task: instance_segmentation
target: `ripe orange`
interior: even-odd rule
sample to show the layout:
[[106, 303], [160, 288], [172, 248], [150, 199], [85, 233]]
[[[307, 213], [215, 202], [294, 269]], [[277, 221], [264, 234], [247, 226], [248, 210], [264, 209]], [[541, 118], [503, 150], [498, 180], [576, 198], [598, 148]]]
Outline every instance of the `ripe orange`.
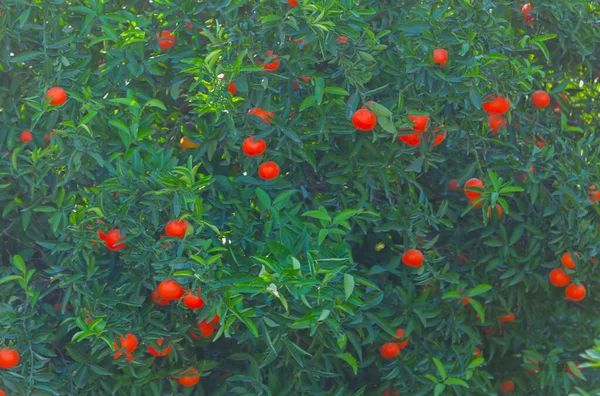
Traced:
[[412, 128], [413, 130], [422, 132], [426, 130], [428, 126], [429, 120], [429, 116], [413, 115], [408, 115], [408, 117], [407, 117], [413, 124]]
[[299, 86], [298, 82], [293, 82], [293, 88], [296, 89], [300, 89], [300, 84]]
[[402, 135], [398, 136], [398, 139], [407, 145], [415, 147], [419, 145], [421, 140], [420, 137], [421, 132], [417, 132], [417, 133], [406, 135]]
[[112, 230], [105, 234], [102, 231], [98, 230], [98, 234], [100, 239], [104, 241], [107, 248], [112, 251], [118, 251], [123, 249], [126, 247], [126, 243], [117, 244], [117, 242], [125, 238], [127, 235], [120, 235], [120, 230]]
[[[151, 344], [148, 348], [148, 352], [152, 355], [158, 357], [162, 357], [167, 356], [170, 352], [172, 348], [171, 343], [168, 343], [167, 347], [162, 349], [163, 350], [158, 350], [152, 345]], [[161, 338], [156, 341], [156, 344], [161, 348], [164, 342], [164, 338]]]
[[[571, 269], [575, 268], [575, 262], [572, 256], [569, 252], [565, 252], [562, 256], [561, 258], [561, 262], [564, 267], [567, 268]], [[575, 256], [579, 259], [579, 254], [575, 252]]]
[[423, 263], [424, 259], [424, 255], [419, 250], [413, 249], [409, 249], [403, 254], [402, 258], [402, 262], [407, 266], [411, 267], [416, 268], [420, 267]]
[[170, 301], [168, 300], [163, 299], [159, 296], [157, 291], [153, 291], [151, 294], [153, 300], [157, 305], [164, 306], [169, 305]]
[[341, 37], [338, 37], [336, 41], [337, 41], [337, 43], [342, 45], [347, 43], [348, 42], [348, 38], [344, 36], [339, 36]]
[[185, 136], [183, 136], [180, 141], [180, 147], [183, 149], [194, 148], [198, 148], [200, 145], [196, 143], [195, 143]]
[[[495, 208], [498, 215], [498, 219], [500, 219], [502, 217], [503, 213], [503, 209], [501, 205], [497, 204]], [[488, 216], [488, 218], [491, 218], [492, 216], [491, 207], [488, 207], [488, 212], [487, 210]]]
[[501, 128], [505, 128], [508, 126], [508, 122], [506, 118], [500, 115], [494, 114], [488, 116], [488, 124], [490, 129], [493, 134], [498, 134], [500, 129]]
[[250, 136], [244, 140], [242, 146], [242, 150], [246, 155], [251, 157], [258, 156], [264, 153], [266, 149], [266, 143], [264, 139], [255, 140], [255, 136]]
[[480, 179], [476, 178], [472, 178], [466, 182], [464, 186], [465, 188], [464, 192], [466, 196], [470, 199], [474, 200], [482, 196], [482, 193], [475, 191], [470, 191], [466, 189], [474, 187], [475, 188], [484, 189], [484, 185], [483, 183]]
[[435, 137], [433, 141], [433, 145], [435, 146], [439, 145], [445, 140], [447, 133], [444, 131], [439, 131], [439, 129], [436, 129], [433, 134]]
[[[269, 63], [265, 63], [263, 66], [263, 70], [274, 71], [276, 71], [280, 65], [280, 61], [273, 61]], [[277, 59], [278, 55], [275, 54], [271, 51], [266, 51], [266, 56], [271, 58], [272, 59]]]
[[205, 322], [207, 321], [202, 321], [197, 324], [197, 326], [201, 333], [204, 338], [207, 338], [211, 337], [215, 329], [212, 325], [212, 324]]
[[543, 108], [547, 107], [550, 103], [551, 98], [550, 97], [550, 96], [547, 92], [542, 90], [538, 90], [533, 93], [531, 97], [532, 103], [533, 106], [537, 108]]
[[457, 179], [453, 179], [449, 181], [448, 186], [449, 190], [456, 191], [460, 190], [457, 184]]
[[382, 394], [382, 396], [400, 396], [400, 395], [399, 391], [394, 391], [392, 386], [388, 386], [384, 391]]
[[491, 95], [487, 97], [487, 101], [482, 104], [483, 109], [487, 114], [496, 115], [500, 115], [506, 113], [510, 108], [510, 101], [506, 98], [502, 96], [497, 96]]
[[600, 192], [595, 185], [591, 185], [588, 189], [588, 193], [591, 195], [587, 198], [593, 203], [598, 203], [600, 200]]
[[234, 95], [237, 93], [237, 88], [233, 80], [231, 80], [228, 85], [228, 92]]
[[[474, 208], [479, 208], [481, 207], [483, 202], [481, 200], [473, 205]], [[468, 198], [468, 202], [469, 204], [473, 204], [478, 198], [478, 197], [476, 198]]]
[[50, 100], [50, 105], [57, 106], [61, 106], [65, 103], [67, 99], [67, 95], [64, 89], [63, 89], [59, 87], [52, 87], [47, 91], [46, 96], [46, 100]]
[[355, 127], [356, 128], [362, 131], [370, 131], [376, 127], [377, 121], [375, 114], [371, 111], [363, 108], [364, 109], [359, 109], [353, 114], [352, 118], [352, 122]]
[[117, 342], [113, 342], [114, 349], [116, 353], [113, 356], [115, 360], [124, 355], [127, 354], [127, 360], [131, 361], [134, 357], [130, 354], [136, 350], [138, 346], [138, 340], [136, 336], [132, 333], [128, 333], [123, 337], [119, 337], [120, 347]]
[[470, 305], [470, 301], [472, 298], [471, 296], [467, 296], [462, 299], [463, 304], [466, 305]]
[[435, 49], [433, 53], [433, 62], [438, 64], [441, 66], [440, 67], [444, 68], [448, 60], [448, 54], [447, 50], [443, 49]]
[[514, 381], [510, 380], [504, 380], [500, 385], [500, 392], [505, 393], [510, 393], [514, 392], [515, 388], [515, 384]]
[[[400, 328], [396, 330], [396, 336], [393, 337], [394, 340], [401, 340], [404, 338], [405, 330], [406, 329]], [[396, 342], [396, 344], [400, 350], [405, 348], [410, 340], [407, 337], [406, 339], [402, 341]]]
[[274, 162], [273, 161], [269, 161], [264, 163], [259, 166], [258, 173], [260, 177], [264, 180], [271, 180], [277, 177], [280, 173], [280, 169], [278, 165]]
[[515, 321], [516, 319], [515, 313], [509, 312], [507, 314], [499, 317], [499, 321], [502, 323], [506, 323]]
[[308, 83], [311, 79], [311, 77], [309, 76], [300, 76], [300, 80], [301, 78], [304, 82]]
[[532, 21], [536, 18], [533, 17], [535, 16], [529, 15], [532, 11], [532, 5], [529, 3], [527, 3], [522, 6], [521, 13], [525, 20], [527, 25], [530, 26], [532, 25]]
[[199, 309], [203, 307], [204, 307], [205, 303], [201, 297], [199, 297], [199, 292], [194, 293], [190, 292], [187, 292], [186, 296], [183, 298], [183, 302], [185, 306], [191, 309]]
[[481, 355], [481, 350], [478, 348], [476, 348], [474, 353], [472, 354], [476, 357], [482, 356]]
[[[0, 391], [0, 396], [6, 396], [6, 394], [1, 388]], [[0, 11], [0, 16], [2, 16], [5, 14], [1, 12]]]
[[22, 143], [27, 143], [31, 141], [33, 137], [32, 138], [32, 134], [30, 130], [24, 130], [20, 135], [20, 139]]
[[159, 38], [159, 46], [163, 51], [168, 49], [174, 46], [176, 42], [176, 38], [175, 37], [170, 31], [166, 30], [161, 32], [161, 34]]
[[288, 5], [292, 7], [296, 7], [300, 5], [299, 4], [297, 0], [287, 0]]
[[44, 137], [45, 147], [48, 147], [50, 143], [52, 138], [55, 134], [56, 133], [52, 130]]
[[525, 363], [531, 363], [535, 364], [536, 369], [526, 369], [527, 372], [531, 374], [535, 374], [539, 373], [540, 369], [539, 363], [539, 359], [529, 358], [531, 357], [526, 357], [525, 359]]
[[390, 360], [395, 358], [399, 355], [400, 351], [400, 349], [396, 343], [392, 342], [388, 342], [388, 343], [383, 344], [381, 348], [380, 349], [380, 353], [383, 358], [387, 360]]
[[576, 285], [578, 284], [571, 283], [566, 287], [565, 292], [567, 299], [574, 301], [579, 301], [586, 297], [586, 287], [581, 284]]
[[190, 368], [183, 376], [176, 378], [176, 382], [185, 387], [189, 387], [193, 386], [198, 383], [200, 379], [200, 375], [195, 375], [199, 372], [194, 368]]
[[248, 114], [257, 116], [257, 117], [261, 118], [269, 124], [271, 124], [271, 118], [275, 117], [273, 112], [269, 112], [265, 110], [258, 107], [256, 107], [251, 109], [248, 112]]
[[559, 287], [563, 287], [570, 283], [571, 277], [562, 270], [562, 268], [556, 268], [551, 271], [549, 276], [550, 282], [553, 286]]
[[188, 226], [188, 222], [185, 220], [180, 220], [177, 219], [170, 221], [166, 224], [165, 228], [165, 232], [167, 236], [177, 238], [183, 238], [186, 234]]
[[468, 258], [467, 256], [462, 253], [460, 253], [457, 257], [457, 263], [461, 264], [463, 263], [467, 263], [469, 259]]
[[176, 282], [172, 280], [166, 280], [161, 282], [158, 286], [157, 290], [159, 296], [165, 300], [178, 300], [184, 295], [184, 291], [183, 287]]
[[20, 360], [20, 356], [19, 351], [7, 348], [2, 348], [0, 351], [0, 369], [9, 369], [15, 367], [19, 364]]

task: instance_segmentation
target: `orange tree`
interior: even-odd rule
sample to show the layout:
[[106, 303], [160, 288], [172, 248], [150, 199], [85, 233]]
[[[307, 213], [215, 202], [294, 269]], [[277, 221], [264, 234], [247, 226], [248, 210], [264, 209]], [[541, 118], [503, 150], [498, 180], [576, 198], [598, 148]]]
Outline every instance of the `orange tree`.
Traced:
[[0, 8], [0, 257], [0, 389], [10, 395], [321, 394], [344, 395], [541, 393], [552, 395], [597, 393], [600, 387], [594, 338], [598, 337], [598, 264], [600, 176], [598, 143], [600, 38], [600, 8], [596, 2], [547, 0], [525, 5], [509, 1], [298, 0], [232, 1], [31, 1], [4, 0]]

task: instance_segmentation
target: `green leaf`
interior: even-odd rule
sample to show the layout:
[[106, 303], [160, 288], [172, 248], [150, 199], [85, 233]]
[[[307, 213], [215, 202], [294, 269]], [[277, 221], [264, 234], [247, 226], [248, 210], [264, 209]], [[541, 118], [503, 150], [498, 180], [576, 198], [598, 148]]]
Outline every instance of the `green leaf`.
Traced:
[[23, 62], [31, 60], [43, 54], [39, 51], [25, 51], [11, 58], [10, 57], [10, 62], [15, 63], [19, 62]]
[[161, 101], [157, 99], [152, 99], [147, 102], [146, 102], [145, 106], [152, 107], [156, 107], [166, 111], [167, 109]]
[[12, 275], [8, 276], [7, 276], [1, 279], [0, 280], [0, 284], [15, 280], [20, 281], [24, 280], [25, 279], [21, 276]]
[[16, 255], [14, 256], [13, 257], [13, 264], [19, 271], [20, 272], [24, 274], [26, 273], [26, 268], [25, 263], [21, 256], [20, 255]]
[[469, 290], [467, 293], [468, 296], [475, 296], [483, 294], [487, 292], [492, 289], [492, 286], [488, 284], [481, 284]]
[[447, 376], [446, 373], [444, 366], [441, 361], [436, 358], [432, 358], [433, 361], [443, 381], [444, 380], [445, 380]]
[[464, 380], [456, 378], [448, 378], [445, 380], [445, 384], [448, 385], [458, 385], [467, 388], [469, 388], [468, 384]]
[[435, 388], [434, 391], [434, 396], [437, 396], [441, 395], [444, 391], [446, 387], [446, 385], [442, 383], [438, 383]]
[[332, 94], [337, 95], [345, 96], [349, 95], [349, 92], [342, 88], [338, 87], [327, 87], [324, 89], [324, 93]]
[[354, 278], [352, 275], [348, 274], [344, 274], [343, 278], [344, 280], [343, 284], [344, 286], [345, 299], [347, 300], [352, 294], [354, 290], [355, 284]]
[[331, 222], [331, 218], [325, 213], [321, 211], [317, 210], [318, 211], [312, 210], [314, 211], [308, 211], [303, 213], [302, 216], [310, 217], [327, 221], [327, 222]]
[[343, 360], [348, 363], [351, 367], [355, 376], [358, 372], [358, 365], [356, 360], [353, 356], [348, 353], [344, 353], [342, 354], [338, 354], [337, 357]]
[[480, 357], [478, 357], [469, 363], [468, 367], [469, 369], [477, 367], [481, 365], [485, 362], [484, 358]]
[[257, 187], [255, 191], [257, 196], [265, 208], [268, 209], [271, 207], [271, 200], [267, 192], [266, 192], [260, 188]]
[[469, 299], [469, 302], [470, 304], [480, 316], [480, 321], [482, 324], [485, 320], [485, 313], [484, 309], [479, 302], [478, 302], [474, 299]]
[[299, 110], [302, 111], [315, 105], [317, 101], [317, 98], [314, 96], [307, 96], [302, 102]]

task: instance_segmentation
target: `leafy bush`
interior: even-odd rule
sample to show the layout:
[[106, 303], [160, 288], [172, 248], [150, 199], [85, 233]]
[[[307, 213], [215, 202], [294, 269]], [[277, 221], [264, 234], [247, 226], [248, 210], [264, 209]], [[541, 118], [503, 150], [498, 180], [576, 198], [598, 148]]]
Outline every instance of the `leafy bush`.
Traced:
[[[0, 387], [9, 395], [83, 394], [87, 395], [244, 394], [267, 395], [492, 394], [513, 387], [518, 394], [595, 394], [600, 391], [597, 348], [592, 341], [599, 336], [597, 309], [599, 218], [598, 118], [600, 114], [600, 8], [595, 1], [536, 1], [529, 12], [513, 1], [292, 0], [246, 1], [4, 1], [0, 9], [0, 201], [2, 208], [0, 283], [0, 348], [19, 351], [20, 363], [0, 372]], [[199, 309], [189, 309], [183, 301], [153, 301], [152, 294], [167, 279], [200, 296]], [[582, 299], [548, 283], [550, 271], [561, 266], [561, 258], [569, 266], [559, 278], [587, 289]], [[50, 105], [45, 93], [52, 87], [65, 88], [68, 98], [63, 105]], [[531, 93], [546, 90], [552, 102], [546, 108], [533, 108]], [[488, 95], [505, 96], [511, 103], [505, 119], [487, 116], [505, 110]], [[258, 145], [241, 147], [248, 136], [266, 140], [266, 152]], [[178, 218], [189, 223], [187, 230], [174, 223], [165, 238], [165, 225]], [[543, 106], [549, 97], [539, 93], [534, 103]], [[261, 168], [268, 161], [276, 162], [280, 170]], [[382, 359], [380, 350], [385, 343], [390, 360]]]

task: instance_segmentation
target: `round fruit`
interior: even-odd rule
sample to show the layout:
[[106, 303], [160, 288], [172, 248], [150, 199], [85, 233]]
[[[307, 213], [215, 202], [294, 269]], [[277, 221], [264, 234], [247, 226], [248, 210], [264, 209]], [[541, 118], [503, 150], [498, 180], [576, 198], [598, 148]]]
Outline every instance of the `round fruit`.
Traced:
[[176, 38], [175, 37], [170, 31], [166, 30], [161, 33], [161, 35], [159, 39], [159, 46], [163, 51], [168, 49], [174, 46], [176, 42]]
[[248, 112], [249, 115], [254, 115], [260, 118], [261, 118], [269, 124], [271, 124], [271, 118], [275, 117], [273, 112], [269, 112], [263, 109], [256, 107], [251, 109]]
[[504, 380], [500, 385], [500, 392], [505, 393], [510, 393], [514, 392], [515, 388], [515, 384], [514, 381], [510, 380]]
[[[394, 336], [393, 339], [395, 340], [401, 340], [404, 338], [405, 330], [401, 328], [399, 329], [397, 329], [395, 338]], [[407, 337], [406, 339], [402, 341], [396, 342], [396, 344], [400, 350], [404, 349], [407, 345], [409, 341], [409, 340]]]
[[183, 149], [194, 148], [198, 148], [200, 145], [196, 143], [195, 143], [185, 136], [183, 136], [180, 141], [180, 147]]
[[164, 306], [169, 305], [170, 301], [168, 300], [163, 299], [159, 296], [157, 291], [153, 291], [151, 294], [153, 300], [157, 305]]
[[418, 250], [414, 249], [409, 249], [403, 254], [402, 258], [402, 262], [407, 266], [411, 267], [416, 268], [420, 267], [423, 263], [424, 259], [424, 255]]
[[482, 356], [481, 355], [481, 350], [478, 348], [476, 348], [474, 353], [472, 354], [476, 357]]
[[473, 205], [474, 202], [480, 197], [472, 197], [474, 198], [469, 197], [468, 199], [468, 203], [472, 205], [475, 208], [479, 208], [481, 207], [483, 202], [481, 201], [478, 202]]
[[288, 5], [292, 7], [296, 7], [300, 5], [299, 4], [297, 0], [287, 0]]
[[535, 369], [525, 369], [527, 372], [531, 374], [535, 374], [539, 373], [540, 369], [539, 363], [539, 359], [529, 358], [531, 357], [526, 357], [525, 359], [525, 363], [529, 364], [530, 363], [535, 365]]
[[120, 347], [119, 346], [116, 341], [113, 343], [115, 351], [119, 351], [123, 349], [128, 353], [133, 353], [138, 346], [138, 341], [137, 337], [133, 334], [132, 333], [128, 333], [123, 337], [119, 337]]
[[420, 137], [421, 132], [411, 134], [407, 135], [402, 135], [398, 136], [398, 139], [404, 143], [410, 146], [415, 147], [419, 145], [421, 140]]
[[[6, 394], [1, 388], [0, 391], [0, 396], [6, 396]], [[2, 14], [4, 13], [0, 13], [1, 14]], [[0, 15], [1, 16], [3, 15]]]
[[259, 166], [258, 173], [260, 177], [264, 180], [271, 180], [275, 178], [279, 175], [280, 171], [280, 169], [278, 165], [274, 162], [273, 161], [269, 161], [264, 163]]
[[177, 238], [183, 238], [186, 234], [188, 226], [188, 222], [185, 220], [178, 220], [176, 219], [168, 222], [165, 228], [165, 232], [167, 236]]
[[[148, 352], [152, 355], [158, 357], [162, 357], [167, 356], [170, 352], [172, 348], [171, 343], [168, 343], [167, 347], [161, 350], [158, 350], [153, 346], [152, 345], [148, 347]], [[161, 338], [156, 341], [156, 344], [161, 348], [164, 342], [164, 338]]]
[[600, 192], [595, 185], [591, 185], [588, 189], [588, 194], [590, 194], [588, 198], [591, 202], [596, 203], [600, 201]]
[[566, 287], [565, 292], [567, 299], [574, 301], [579, 301], [586, 297], [586, 288], [581, 284], [577, 285], [573, 283], [571, 283]]
[[408, 117], [407, 117], [413, 124], [412, 128], [413, 130], [422, 132], [426, 130], [429, 122], [429, 116], [412, 115], [408, 115]]
[[[280, 61], [272, 61], [274, 62], [267, 63], [263, 65], [263, 70], [274, 71], [276, 71], [280, 65]], [[275, 55], [272, 51], [267, 51], [266, 53], [267, 57], [269, 57], [272, 59], [277, 59], [279, 55]]]
[[183, 287], [176, 282], [172, 280], [165, 280], [160, 283], [157, 290], [160, 297], [166, 300], [178, 300], [184, 295], [184, 291]]
[[516, 317], [514, 313], [510, 312], [506, 313], [508, 314], [499, 317], [499, 321], [502, 323], [512, 322], [516, 320]]
[[510, 108], [510, 101], [506, 98], [502, 96], [495, 96], [491, 95], [493, 96], [487, 97], [488, 101], [484, 102], [482, 105], [484, 111], [489, 114], [493, 114], [500, 115], [506, 113]]
[[470, 199], [474, 200], [482, 196], [482, 193], [475, 191], [470, 191], [466, 189], [468, 188], [477, 188], [481, 189], [485, 188], [483, 183], [480, 179], [476, 178], [472, 178], [465, 183], [465, 188], [464, 192], [466, 196]]
[[64, 89], [63, 89], [59, 87], [52, 87], [47, 91], [46, 96], [46, 100], [50, 100], [50, 105], [54, 105], [61, 106], [65, 103], [67, 99], [67, 95]]
[[204, 321], [198, 323], [197, 326], [201, 333], [204, 338], [208, 338], [211, 337], [215, 329], [213, 325], [211, 323], [207, 323], [204, 319]]
[[228, 87], [228, 92], [234, 95], [237, 93], [237, 86], [236, 88], [235, 84], [233, 80], [229, 82]]
[[348, 38], [344, 36], [339, 36], [341, 37], [338, 37], [336, 41], [337, 41], [337, 43], [342, 45], [347, 43], [348, 42]]
[[250, 136], [244, 140], [242, 146], [242, 150], [246, 155], [251, 157], [258, 156], [264, 153], [266, 149], [266, 143], [264, 139], [255, 140], [255, 136]]
[[[569, 252], [565, 252], [561, 257], [561, 261], [562, 265], [566, 268], [573, 269], [575, 268], [575, 262], [573, 257]], [[575, 254], [579, 259], [579, 256], [576, 252]]]
[[534, 21], [534, 16], [530, 15], [529, 15], [532, 11], [532, 5], [529, 3], [527, 3], [522, 6], [521, 12], [528, 26], [531, 26], [533, 19]]
[[[503, 213], [503, 209], [501, 205], [497, 204], [495, 208], [499, 219], [501, 218]], [[491, 207], [488, 207], [488, 218], [491, 218], [492, 216]]]
[[31, 141], [33, 139], [32, 134], [30, 130], [26, 130], [20, 133], [20, 139], [22, 143], [27, 143]]
[[433, 143], [434, 146], [440, 145], [445, 139], [447, 134], [445, 131], [438, 131], [436, 130], [433, 135], [435, 136]]
[[533, 93], [531, 97], [532, 101], [532, 105], [537, 108], [543, 108], [547, 107], [550, 103], [551, 99], [549, 94], [545, 91], [541, 90], [538, 90]]
[[504, 116], [498, 115], [493, 114], [495, 115], [489, 115], [488, 117], [488, 121], [489, 129], [490, 127], [492, 133], [497, 134], [499, 133], [500, 128], [505, 128], [508, 126], [508, 122]]
[[448, 54], [447, 50], [443, 49], [435, 49], [433, 53], [433, 62], [438, 64], [443, 68], [446, 64], [448, 60]]
[[449, 190], [456, 191], [460, 190], [457, 184], [457, 179], [453, 179], [449, 181], [448, 186]]
[[101, 240], [105, 241], [105, 244], [108, 249], [112, 251], [118, 251], [123, 249], [126, 247], [126, 243], [116, 244], [118, 242], [126, 237], [126, 235], [120, 235], [120, 230], [112, 230], [105, 234], [102, 231], [98, 230], [98, 234]]
[[9, 369], [15, 367], [19, 364], [20, 360], [20, 356], [19, 351], [6, 348], [2, 348], [0, 351], [0, 369]]
[[176, 378], [176, 382], [185, 387], [189, 387], [193, 386], [198, 383], [200, 379], [200, 375], [195, 375], [199, 372], [194, 368], [192, 368], [187, 371], [184, 376]]
[[571, 279], [570, 275], [566, 274], [561, 268], [556, 268], [551, 271], [549, 276], [550, 282], [553, 286], [559, 287], [563, 287], [569, 284], [569, 283]]
[[352, 115], [352, 122], [355, 127], [356, 128], [362, 131], [370, 131], [376, 127], [377, 121], [375, 114], [371, 111], [367, 109], [359, 109]]
[[400, 353], [400, 349], [398, 345], [397, 344], [392, 342], [388, 342], [388, 343], [383, 344], [380, 350], [380, 353], [383, 358], [389, 360], [396, 358], [399, 354]]
[[185, 306], [191, 309], [199, 309], [203, 307], [204, 307], [205, 303], [204, 303], [203, 299], [198, 296], [198, 292], [195, 294], [189, 291], [183, 299], [183, 302]]

